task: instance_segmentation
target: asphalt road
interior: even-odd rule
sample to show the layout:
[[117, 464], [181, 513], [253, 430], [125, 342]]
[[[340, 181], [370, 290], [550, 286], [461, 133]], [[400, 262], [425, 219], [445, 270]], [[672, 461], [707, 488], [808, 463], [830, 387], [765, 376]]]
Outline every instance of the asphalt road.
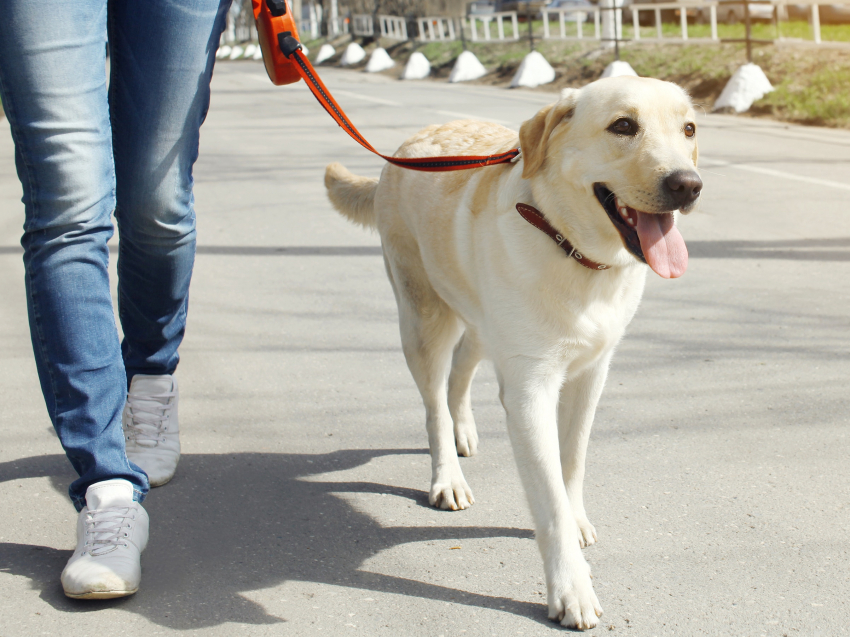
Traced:
[[[430, 474], [422, 405], [400, 350], [394, 299], [384, 273], [378, 238], [343, 221], [325, 201], [323, 166], [337, 159], [359, 174], [377, 175], [382, 165], [337, 129], [303, 86], [272, 88], [257, 64], [224, 62], [216, 71], [212, 104], [196, 169], [199, 247], [180, 377], [183, 456], [176, 478], [145, 502], [153, 524], [140, 593], [111, 602], [76, 602], [64, 598], [57, 578], [72, 548], [75, 513], [64, 493], [73, 476], [49, 424], [38, 387], [26, 322], [19, 234], [23, 216], [8, 127], [0, 123], [0, 557], [0, 635], [149, 635], [198, 632], [207, 635], [550, 635], [563, 630], [546, 619], [542, 568], [508, 442], [491, 367], [483, 365], [472, 393], [481, 440], [479, 456], [461, 461], [477, 503], [465, 512], [439, 512], [426, 505]], [[601, 541], [586, 551], [605, 613], [595, 635], [850, 635], [850, 420], [848, 414], [850, 275], [850, 133], [742, 118], [699, 116], [704, 194], [703, 209], [680, 222], [692, 256], [687, 276], [673, 282], [650, 277], [643, 303], [614, 361], [591, 438], [586, 485], [587, 510]], [[469, 116], [488, 118], [515, 127], [554, 97], [548, 93], [416, 82], [330, 69], [321, 73], [370, 142], [387, 152], [424, 125]]]

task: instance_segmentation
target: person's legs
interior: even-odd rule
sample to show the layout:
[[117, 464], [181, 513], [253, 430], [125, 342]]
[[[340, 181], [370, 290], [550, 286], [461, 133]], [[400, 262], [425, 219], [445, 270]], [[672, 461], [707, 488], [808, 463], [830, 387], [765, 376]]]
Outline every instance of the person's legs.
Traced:
[[199, 129], [207, 113], [215, 54], [230, 0], [152, 0], [140, 1], [111, 0], [109, 24], [111, 59], [110, 103], [117, 188], [116, 218], [119, 230], [119, 315], [124, 332], [122, 348], [128, 380], [137, 374], [152, 375], [172, 374], [178, 363], [178, 348], [184, 335], [190, 282], [195, 252], [195, 221], [192, 168], [198, 155]]
[[178, 349], [185, 331], [189, 288], [195, 253], [195, 220], [192, 169], [198, 156], [199, 130], [208, 110], [211, 78], [215, 56], [230, 0], [196, 0], [192, 2], [110, 0], [109, 28], [111, 59], [110, 103], [117, 188], [116, 217], [119, 229], [118, 292], [119, 315], [124, 332], [122, 347], [129, 391], [123, 419], [128, 457], [147, 472], [152, 486], [164, 485], [174, 475], [180, 455], [177, 384], [172, 375], [178, 363]]
[[79, 477], [70, 487], [70, 496], [79, 511], [85, 504], [86, 489], [94, 483], [119, 478], [132, 483], [134, 500], [142, 501], [148, 490], [148, 477], [126, 458], [120, 415], [125, 402], [126, 382], [108, 282], [106, 245], [113, 231], [110, 215], [114, 206], [114, 174], [105, 72], [106, 0], [75, 0], [59, 3], [48, 0], [4, 0], [0, 24], [0, 90], [15, 142], [17, 169], [24, 191], [25, 219], [23, 239], [27, 300], [35, 358], [47, 409], [62, 444]]

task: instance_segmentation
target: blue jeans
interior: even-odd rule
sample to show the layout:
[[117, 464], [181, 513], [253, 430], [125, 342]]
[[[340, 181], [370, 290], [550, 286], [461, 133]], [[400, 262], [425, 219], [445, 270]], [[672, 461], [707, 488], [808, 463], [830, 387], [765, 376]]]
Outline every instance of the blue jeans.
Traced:
[[[207, 113], [214, 58], [230, 0], [3, 0], [0, 10], [0, 91], [15, 143], [15, 159], [25, 207], [23, 246], [30, 329], [38, 373], [48, 412], [67, 455], [79, 476], [68, 491], [77, 509], [83, 508], [88, 485], [119, 477], [133, 483], [137, 500], [142, 502], [149, 488], [146, 474], [126, 458], [121, 419], [128, 383], [134, 374], [173, 374], [185, 328], [189, 286], [195, 254], [195, 226], [192, 168], [198, 155], [199, 129]], [[107, 272], [113, 210], [118, 224], [118, 314], [125, 337], [119, 344]], [[107, 32], [111, 63], [108, 89], [105, 70]]]

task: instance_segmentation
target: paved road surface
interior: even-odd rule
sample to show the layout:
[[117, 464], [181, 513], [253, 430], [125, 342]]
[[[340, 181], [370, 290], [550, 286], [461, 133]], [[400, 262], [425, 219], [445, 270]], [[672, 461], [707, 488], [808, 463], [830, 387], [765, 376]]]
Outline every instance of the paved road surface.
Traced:
[[[133, 598], [112, 602], [73, 602], [63, 597], [57, 577], [73, 545], [74, 511], [63, 493], [72, 476], [51, 428], [40, 396], [26, 326], [19, 239], [22, 211], [6, 124], [0, 125], [0, 571], [0, 635], [394, 635], [550, 635], [562, 630], [546, 619], [542, 569], [508, 443], [492, 370], [485, 364], [473, 387], [475, 411], [482, 438], [479, 456], [461, 462], [478, 501], [468, 512], [438, 512], [427, 507], [429, 469], [421, 403], [400, 351], [394, 303], [375, 236], [350, 225], [329, 209], [322, 184], [323, 167], [336, 159], [360, 174], [377, 175], [382, 166], [335, 127], [303, 86], [273, 88], [254, 64], [219, 64], [196, 172], [200, 238], [189, 325], [180, 371], [184, 457], [175, 480], [147, 499], [153, 536], [144, 557], [143, 589]], [[596, 635], [841, 635], [850, 633], [850, 425], [848, 421], [850, 234], [850, 133], [740, 118], [699, 117], [705, 195], [702, 210], [681, 222], [692, 256], [687, 276], [672, 282], [650, 277], [644, 301], [613, 363], [590, 444], [586, 501], [601, 542], [586, 551], [605, 614]], [[405, 82], [329, 69], [322, 74], [369, 140], [387, 152], [423, 125], [471, 115], [517, 126], [553, 97], [549, 94], [423, 82]]]

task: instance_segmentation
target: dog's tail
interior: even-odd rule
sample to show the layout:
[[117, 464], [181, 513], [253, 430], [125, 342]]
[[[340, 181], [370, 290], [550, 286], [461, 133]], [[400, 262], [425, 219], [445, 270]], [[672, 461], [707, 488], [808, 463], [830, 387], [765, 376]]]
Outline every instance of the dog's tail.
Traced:
[[339, 163], [332, 163], [326, 167], [325, 182], [329, 198], [334, 208], [351, 221], [365, 227], [376, 228], [376, 221], [374, 207], [375, 195], [378, 183], [377, 179], [356, 176]]

